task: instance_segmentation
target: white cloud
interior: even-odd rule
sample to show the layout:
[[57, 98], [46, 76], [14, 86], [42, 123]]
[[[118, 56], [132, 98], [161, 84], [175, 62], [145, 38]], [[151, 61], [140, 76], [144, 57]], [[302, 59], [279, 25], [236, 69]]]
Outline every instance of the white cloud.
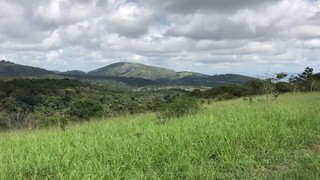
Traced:
[[115, 32], [121, 35], [129, 37], [136, 37], [145, 34], [148, 30], [149, 24], [151, 24], [153, 19], [153, 14], [151, 10], [147, 8], [142, 6], [138, 6], [137, 4], [133, 3], [126, 3], [122, 4], [116, 9], [106, 17], [106, 23], [107, 21], [106, 28], [112, 32]]
[[47, 56], [47, 61], [48, 63], [57, 64], [65, 65], [69, 64], [67, 62], [62, 60], [61, 57], [62, 53], [63, 55], [63, 51], [62, 49], [58, 49], [60, 50], [50, 51], [48, 52], [46, 56]]
[[34, 20], [39, 23], [46, 26], [57, 26], [66, 25], [78, 22], [94, 17], [94, 16], [99, 9], [96, 9], [95, 4], [93, 1], [88, 1], [85, 3], [77, 3], [77, 1], [71, 0], [46, 0], [43, 2], [39, 3], [39, 4], [35, 11], [33, 15]]
[[19, 0], [5, 0], [0, 2], [0, 56], [18, 63], [38, 65], [45, 68], [62, 70], [73, 69], [91, 70], [118, 61], [130, 61], [162, 66], [179, 70], [191, 70], [213, 74], [227, 72], [248, 73], [252, 71], [258, 74], [263, 74], [268, 64], [273, 64], [288, 71], [297, 71], [302, 69], [306, 66], [317, 65], [320, 61], [317, 57], [320, 47], [320, 2], [307, 0], [198, 0], [177, 0], [173, 1], [139, 0], [132, 1], [118, 0], [35, 0], [31, 1]]
[[320, 23], [318, 26], [316, 25], [299, 26], [294, 28], [293, 29], [292, 31], [294, 35], [298, 36], [296, 37], [307, 38], [311, 39], [314, 38], [319, 38], [320, 36]]
[[308, 48], [320, 48], [320, 39], [312, 39], [314, 40], [309, 40], [304, 42], [303, 45]]
[[61, 45], [62, 44], [62, 40], [59, 33], [57, 32], [59, 31], [55, 31], [47, 38], [43, 39], [42, 43], [43, 47], [48, 49], [51, 48], [57, 47]]

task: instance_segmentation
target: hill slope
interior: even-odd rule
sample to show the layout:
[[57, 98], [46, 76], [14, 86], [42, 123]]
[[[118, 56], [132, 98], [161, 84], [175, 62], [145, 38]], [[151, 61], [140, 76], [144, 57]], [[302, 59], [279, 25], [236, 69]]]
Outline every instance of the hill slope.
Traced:
[[31, 132], [13, 132], [0, 134], [0, 169], [2, 179], [102, 179], [154, 179], [320, 179], [320, 147], [319, 94], [288, 94], [280, 97], [273, 105], [272, 111], [266, 111], [267, 103], [260, 99], [254, 99], [252, 103], [239, 100], [224, 102], [219, 102], [208, 105], [199, 113], [169, 121], [163, 124], [157, 124], [152, 120], [156, 117], [150, 114], [145, 114], [89, 123], [67, 127], [66, 131], [55, 129], [48, 129]]
[[88, 75], [101, 76], [111, 76], [130, 77], [146, 79], [150, 79], [153, 80], [163, 78], [172, 78], [176, 76], [176, 72], [170, 69], [155, 67], [136, 63], [120, 62], [118, 63], [112, 64], [96, 70], [88, 72]]
[[50, 71], [40, 68], [28, 66], [16, 64], [8, 61], [2, 60], [0, 62], [0, 75], [15, 76], [28, 76], [41, 75], [50, 74], [54, 74], [54, 72], [52, 71]]

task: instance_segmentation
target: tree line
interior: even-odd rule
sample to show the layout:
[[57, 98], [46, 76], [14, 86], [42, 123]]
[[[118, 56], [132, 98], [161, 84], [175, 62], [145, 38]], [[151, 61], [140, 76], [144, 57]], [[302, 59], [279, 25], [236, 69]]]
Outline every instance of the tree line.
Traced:
[[193, 90], [189, 95], [193, 97], [202, 98], [209, 98], [219, 100], [229, 99], [250, 96], [266, 94], [274, 94], [275, 97], [281, 93], [292, 92], [309, 92], [320, 91], [320, 73], [313, 73], [313, 68], [307, 67], [302, 73], [297, 75], [298, 76], [293, 76], [289, 77], [287, 81], [282, 80], [288, 75], [285, 73], [278, 73], [274, 78], [268, 78], [264, 80], [258, 79], [254, 79], [240, 85], [233, 85], [221, 86], [216, 88], [212, 88], [208, 90], [202, 91], [198, 89]]

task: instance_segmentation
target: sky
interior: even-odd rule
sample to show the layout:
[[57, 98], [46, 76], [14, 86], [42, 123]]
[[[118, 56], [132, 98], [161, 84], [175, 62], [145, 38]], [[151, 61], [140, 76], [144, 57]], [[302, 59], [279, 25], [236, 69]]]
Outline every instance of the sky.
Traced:
[[320, 1], [316, 0], [29, 0], [0, 0], [0, 59], [8, 60], [17, 63], [54, 70], [64, 71], [76, 69], [87, 71], [102, 67], [115, 62], [132, 62], [169, 68], [179, 71], [193, 71], [212, 75], [216, 74], [235, 73], [260, 77], [266, 74], [281, 72], [301, 72], [308, 66], [320, 72]]

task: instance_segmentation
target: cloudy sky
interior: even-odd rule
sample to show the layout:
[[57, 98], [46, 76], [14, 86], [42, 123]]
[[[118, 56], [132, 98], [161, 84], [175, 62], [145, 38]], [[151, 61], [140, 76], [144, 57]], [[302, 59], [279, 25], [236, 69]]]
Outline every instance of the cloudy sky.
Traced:
[[255, 76], [262, 76], [267, 72], [300, 72], [307, 66], [313, 67], [316, 71], [320, 71], [320, 1], [316, 0], [0, 0], [0, 58], [22, 64], [62, 71], [76, 69], [87, 71], [113, 63], [121, 61], [126, 61], [171, 68], [178, 71], [195, 71], [208, 74], [237, 73]]

